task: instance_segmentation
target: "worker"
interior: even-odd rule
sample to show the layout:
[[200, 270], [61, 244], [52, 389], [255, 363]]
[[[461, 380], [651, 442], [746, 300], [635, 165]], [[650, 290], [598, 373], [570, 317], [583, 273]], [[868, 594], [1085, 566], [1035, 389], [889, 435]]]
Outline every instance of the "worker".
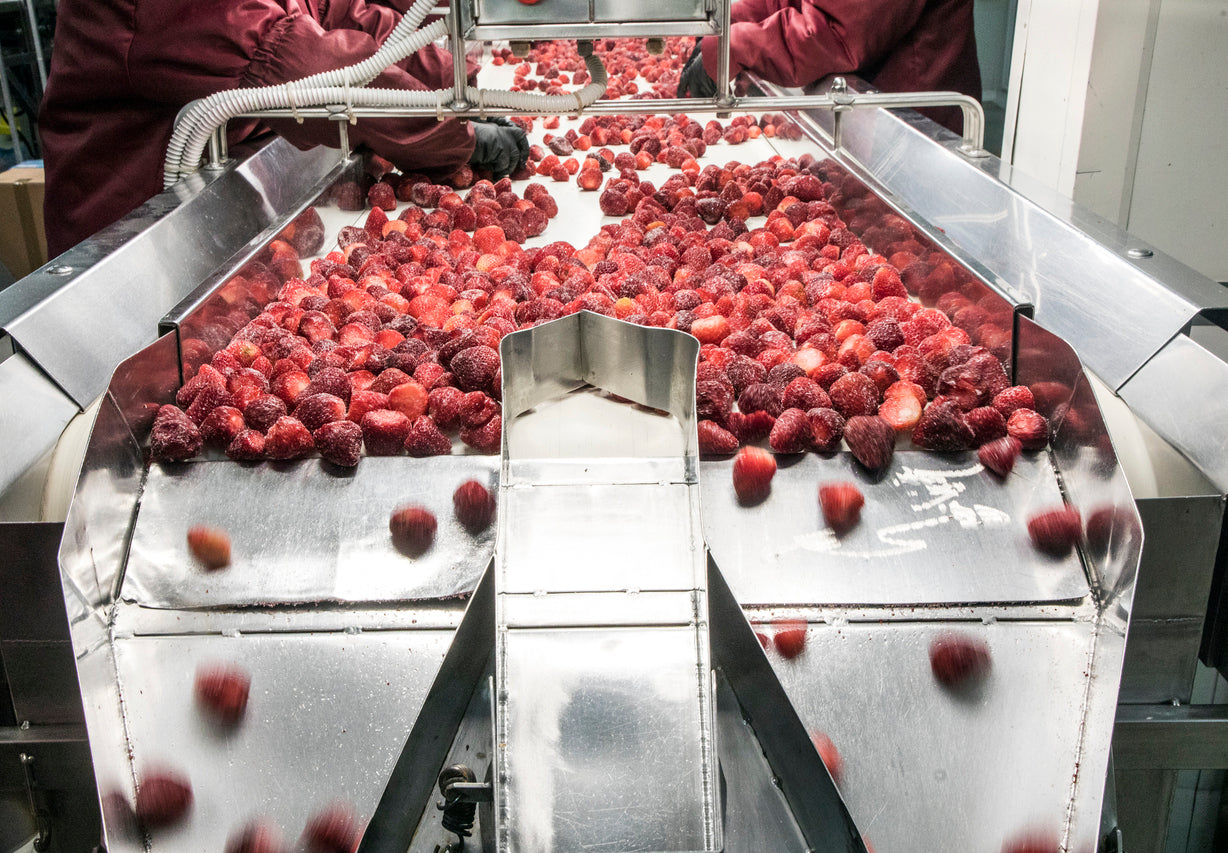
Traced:
[[[745, 70], [775, 84], [804, 88], [832, 74], [855, 74], [884, 92], [955, 91], [980, 99], [981, 87], [973, 24], [973, 0], [734, 0], [731, 7], [730, 78]], [[718, 38], [708, 37], [699, 42], [680, 75], [677, 95], [708, 98], [715, 94], [718, 63]], [[963, 122], [959, 108], [937, 108], [925, 113], [958, 133]]]
[[[49, 252], [54, 257], [131, 211], [163, 189], [162, 165], [177, 113], [184, 105], [222, 90], [278, 84], [358, 62], [372, 55], [401, 19], [401, 12], [371, 0], [231, 0], [215, 3], [184, 0], [60, 0], [50, 75], [39, 119], [46, 171], [45, 219]], [[524, 132], [508, 123], [441, 121], [432, 118], [364, 119], [349, 130], [351, 145], [364, 145], [402, 169], [443, 177], [467, 162], [506, 175], [526, 162], [529, 148]], [[231, 156], [250, 152], [274, 130], [299, 147], [339, 144], [336, 123], [323, 119], [304, 121], [235, 119], [227, 125]], [[426, 89], [452, 87], [453, 69], [450, 54], [431, 46], [385, 70], [369, 84], [375, 88]]]

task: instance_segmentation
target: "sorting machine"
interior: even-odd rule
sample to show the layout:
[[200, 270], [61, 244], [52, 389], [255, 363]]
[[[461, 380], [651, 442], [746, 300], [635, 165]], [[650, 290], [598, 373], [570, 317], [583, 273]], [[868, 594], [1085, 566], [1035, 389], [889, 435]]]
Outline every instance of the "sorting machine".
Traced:
[[[1142, 789], [1154, 805], [1178, 766], [1226, 766], [1216, 714], [1187, 708], [1196, 658], [1221, 663], [1220, 546], [1228, 468], [1217, 423], [1228, 371], [1215, 349], [1228, 302], [1219, 287], [1133, 238], [1038, 190], [981, 149], [978, 107], [948, 92], [915, 97], [913, 106], [963, 105], [964, 139], [850, 80], [798, 94], [763, 83], [742, 98], [723, 86], [712, 101], [604, 103], [591, 92], [561, 105], [465, 87], [459, 49], [456, 86], [407, 105], [363, 89], [361, 72], [289, 90], [229, 95], [186, 109], [167, 160], [168, 191], [0, 295], [7, 358], [0, 362], [5, 600], [0, 642], [14, 713], [0, 743], [0, 780], [12, 806], [29, 805], [35, 849], [77, 849], [95, 828], [81, 803], [102, 802], [100, 837], [107, 850], [216, 850], [248, 819], [262, 814], [293, 838], [311, 814], [335, 800], [349, 801], [367, 828], [362, 850], [811, 850], [998, 850], [1029, 835], [1077, 852], [1102, 848], [1141, 810], [1115, 807]], [[1011, 332], [1004, 356], [1013, 381], [1046, 389], [1041, 405], [1054, 426], [1049, 449], [1025, 456], [1005, 484], [989, 479], [972, 455], [900, 450], [882, 478], [868, 477], [846, 451], [781, 466], [769, 501], [748, 509], [733, 499], [729, 460], [699, 460], [694, 431], [694, 339], [582, 313], [504, 340], [504, 441], [500, 457], [366, 458], [346, 477], [314, 460], [246, 467], [217, 456], [175, 465], [148, 462], [149, 425], [244, 299], [241, 270], [309, 206], [317, 207], [329, 236], [364, 216], [329, 205], [329, 188], [362, 165], [344, 144], [347, 121], [393, 112], [469, 116], [547, 112], [787, 111], [803, 137], [710, 148], [703, 162], [810, 154], [838, 173], [866, 211], [901, 217], [959, 268], [958, 286]], [[727, 3], [485, 2], [455, 5], [429, 35], [460, 41], [720, 35], [728, 30]], [[277, 141], [241, 164], [225, 160], [224, 121], [250, 113], [337, 121], [341, 149], [301, 151]], [[190, 697], [198, 664], [235, 661], [254, 679], [248, 718], [234, 731], [201, 720]], [[196, 802], [184, 823], [146, 833], [126, 818], [141, 774], [170, 764], [191, 776]], [[1107, 521], [1106, 534], [1059, 561], [1034, 552], [1023, 529], [1028, 514], [1064, 501]], [[984, 639], [994, 659], [987, 681], [953, 694], [932, 679], [926, 648], [951, 630]], [[435, 549], [411, 562], [387, 541], [387, 513], [408, 501], [430, 506], [442, 523]], [[853, 478], [868, 495], [861, 526], [839, 540], [823, 529], [814, 496], [817, 482]], [[563, 212], [535, 242], [584, 242], [607, 220], [572, 183], [551, 186]], [[451, 489], [476, 477], [499, 495], [498, 525], [475, 538], [450, 519]], [[195, 522], [229, 529], [237, 558], [231, 572], [206, 576], [193, 567], [182, 534]], [[790, 660], [762, 649], [755, 636], [801, 620], [807, 624], [807, 652]], [[820, 731], [838, 746], [844, 765], [837, 788], [810, 743]]]

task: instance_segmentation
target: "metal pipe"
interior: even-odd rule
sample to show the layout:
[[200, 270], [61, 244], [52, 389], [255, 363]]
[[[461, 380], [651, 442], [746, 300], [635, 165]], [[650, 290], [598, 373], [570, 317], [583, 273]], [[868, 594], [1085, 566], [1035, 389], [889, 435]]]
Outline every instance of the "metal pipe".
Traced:
[[447, 16], [449, 35], [449, 46], [452, 54], [454, 83], [453, 88], [453, 99], [450, 105], [453, 111], [459, 112], [467, 109], [469, 105], [465, 98], [465, 93], [468, 82], [465, 51], [465, 43], [461, 29], [460, 15], [456, 10]]
[[729, 73], [730, 67], [731, 37], [731, 0], [718, 0], [718, 12], [720, 16], [720, 26], [717, 82], [717, 103], [728, 107], [731, 102]]
[[47, 84], [47, 72], [38, 29], [33, 0], [23, 0], [29, 23], [29, 35], [35, 56], [38, 73], [41, 85], [41, 91], [45, 92]]

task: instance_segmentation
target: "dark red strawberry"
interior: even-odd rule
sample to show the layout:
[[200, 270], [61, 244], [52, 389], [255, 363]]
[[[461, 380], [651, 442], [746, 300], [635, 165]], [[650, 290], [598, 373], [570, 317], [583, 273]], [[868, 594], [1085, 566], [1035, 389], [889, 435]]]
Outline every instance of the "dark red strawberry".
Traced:
[[417, 555], [426, 551], [432, 543], [436, 534], [437, 524], [435, 516], [425, 507], [414, 505], [401, 507], [394, 511], [390, 519], [390, 530], [395, 544], [412, 555]]
[[1005, 436], [983, 444], [978, 451], [978, 458], [982, 465], [1002, 477], [1006, 477], [1011, 471], [1021, 452], [1021, 446], [1018, 440], [1010, 436]]
[[740, 444], [736, 436], [711, 420], [700, 420], [697, 426], [699, 451], [703, 456], [726, 455], [736, 452]]
[[762, 411], [774, 417], [778, 417], [783, 408], [781, 402], [780, 394], [775, 387], [768, 383], [754, 383], [746, 387], [738, 397], [738, 408], [744, 414], [748, 415], [754, 412]]
[[804, 651], [807, 634], [807, 622], [800, 620], [794, 620], [780, 623], [774, 635], [773, 640], [776, 650], [783, 658], [790, 659], [797, 657]]
[[300, 458], [309, 454], [314, 448], [314, 440], [311, 433], [297, 418], [287, 416], [278, 419], [269, 429], [265, 439], [264, 452], [268, 458], [276, 460], [288, 460]]
[[355, 467], [361, 458], [363, 435], [362, 428], [356, 423], [346, 420], [327, 422], [312, 433], [312, 438], [316, 449], [326, 461], [342, 467]]
[[973, 445], [979, 446], [1007, 435], [1005, 419], [997, 409], [990, 406], [974, 408], [966, 414], [965, 421], [973, 433]]
[[934, 676], [940, 683], [949, 688], [956, 688], [972, 680], [979, 680], [986, 676], [991, 668], [991, 659], [988, 645], [981, 639], [967, 635], [948, 633], [936, 638], [930, 645], [929, 652], [931, 667]]
[[362, 417], [361, 425], [364, 441], [368, 454], [373, 455], [397, 455], [402, 452], [411, 425], [409, 419], [402, 413], [386, 409], [379, 409], [367, 413]]
[[263, 460], [264, 456], [265, 437], [263, 433], [254, 429], [244, 429], [235, 437], [225, 451], [227, 456], [233, 460], [243, 462], [251, 462]]
[[864, 496], [855, 484], [848, 482], [836, 482], [822, 485], [819, 490], [819, 497], [822, 513], [827, 523], [837, 535], [843, 534], [854, 527], [859, 522], [861, 509], [864, 505]]
[[494, 378], [500, 367], [499, 353], [491, 347], [479, 345], [462, 350], [451, 359], [450, 370], [455, 375], [457, 383], [462, 390], [488, 392], [492, 391]]
[[458, 521], [471, 532], [477, 533], [488, 527], [495, 518], [496, 506], [495, 499], [486, 486], [475, 480], [469, 480], [459, 486], [455, 491], [453, 497], [454, 510]]
[[1082, 537], [1083, 527], [1081, 515], [1077, 510], [1069, 506], [1062, 507], [1037, 513], [1030, 517], [1027, 523], [1029, 536], [1036, 549], [1055, 557], [1060, 557], [1069, 554]]
[[225, 853], [284, 853], [287, 849], [284, 845], [280, 834], [276, 827], [266, 820], [256, 820], [231, 835], [226, 844]]
[[286, 403], [278, 397], [271, 394], [261, 394], [250, 402], [243, 410], [244, 419], [249, 427], [262, 433], [266, 433], [273, 424], [280, 418], [288, 414]]
[[191, 782], [184, 776], [172, 770], [147, 770], [142, 773], [136, 797], [134, 810], [137, 817], [147, 828], [166, 826], [180, 821], [190, 811], [193, 801]]
[[804, 376], [791, 380], [785, 388], [782, 398], [782, 405], [786, 408], [796, 408], [806, 412], [816, 408], [827, 408], [831, 406], [831, 401], [828, 395], [816, 381]]
[[200, 433], [205, 443], [213, 447], [226, 448], [245, 427], [244, 419], [240, 410], [232, 406], [219, 406], [209, 413], [200, 426]]
[[405, 448], [410, 456], [422, 457], [451, 454], [452, 449], [452, 441], [440, 431], [430, 416], [422, 415], [413, 422], [405, 442]]
[[912, 436], [913, 443], [924, 449], [943, 452], [970, 449], [973, 441], [973, 433], [966, 421], [964, 414], [956, 403], [933, 401], [925, 408]]
[[367, 194], [368, 201], [373, 208], [379, 208], [386, 212], [396, 209], [396, 198], [394, 188], [388, 183], [382, 181], [373, 185]]
[[734, 489], [740, 502], [747, 505], [760, 502], [768, 496], [771, 488], [771, 481], [777, 469], [775, 457], [764, 449], [752, 446], [743, 448], [736, 457], [733, 464], [732, 475]]
[[772, 449], [775, 453], [788, 454], [804, 453], [811, 446], [813, 438], [810, 422], [805, 411], [797, 408], [784, 409], [776, 421], [770, 433], [769, 442]]
[[241, 720], [246, 710], [250, 689], [250, 677], [247, 672], [237, 666], [216, 664], [198, 667], [195, 678], [195, 697], [198, 704], [207, 712], [222, 723], [233, 725]]
[[1036, 450], [1043, 449], [1048, 442], [1049, 434], [1048, 422], [1044, 417], [1034, 410], [1021, 408], [1014, 411], [1007, 420], [1007, 430], [1008, 434], [1018, 439], [1025, 450]]
[[474, 427], [462, 426], [460, 433], [461, 442], [483, 454], [492, 454], [500, 452], [502, 441], [502, 415], [496, 414], [480, 425]]
[[1056, 832], [1048, 830], [1042, 830], [1032, 829], [1003, 842], [1001, 853], [1061, 853], [1062, 847], [1059, 836]]
[[859, 372], [852, 372], [844, 375], [834, 381], [828, 390], [832, 403], [832, 407], [847, 418], [860, 415], [865, 416], [875, 415], [882, 397], [878, 386], [873, 379]]
[[155, 460], [183, 461], [197, 454], [203, 445], [203, 438], [195, 423], [180, 409], [172, 405], [165, 405], [159, 408], [153, 424], [151, 435], [151, 454]]
[[463, 404], [465, 395], [460, 389], [448, 386], [430, 390], [428, 396], [428, 413], [440, 430], [454, 430], [460, 425]]
[[295, 407], [293, 416], [300, 420], [307, 429], [313, 433], [326, 424], [345, 419], [346, 415], [346, 404], [342, 399], [326, 392], [304, 396]]
[[816, 408], [807, 412], [807, 417], [810, 422], [812, 446], [816, 451], [823, 453], [832, 453], [837, 450], [843, 437], [846, 424], [844, 417], [831, 408]]
[[352, 809], [348, 804], [336, 803], [312, 816], [307, 823], [303, 835], [303, 841], [309, 853], [352, 853], [357, 849], [362, 833]]
[[772, 428], [775, 423], [775, 418], [769, 413], [765, 411], [758, 411], [746, 414], [734, 411], [728, 415], [728, 425], [730, 432], [734, 434], [742, 444], [753, 443], [769, 436]]
[[853, 455], [863, 466], [872, 471], [882, 471], [889, 465], [893, 457], [895, 441], [895, 432], [891, 424], [877, 415], [867, 416], [858, 415], [850, 418], [844, 426], [844, 439]]
[[216, 570], [229, 566], [231, 557], [231, 541], [227, 532], [220, 528], [198, 525], [190, 528], [187, 533], [187, 542], [190, 553], [208, 570]]
[[1012, 413], [1019, 409], [1029, 409], [1034, 410], [1036, 405], [1033, 393], [1027, 386], [1011, 386], [1001, 391], [993, 397], [992, 404], [1005, 418], [1009, 418]]

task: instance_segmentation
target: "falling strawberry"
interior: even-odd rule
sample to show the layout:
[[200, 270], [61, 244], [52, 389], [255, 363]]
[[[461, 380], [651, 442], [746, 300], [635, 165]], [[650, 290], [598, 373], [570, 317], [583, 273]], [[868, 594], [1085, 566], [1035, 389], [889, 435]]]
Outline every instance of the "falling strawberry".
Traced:
[[208, 570], [217, 570], [229, 566], [231, 557], [231, 542], [228, 533], [220, 528], [198, 525], [190, 528], [187, 533], [187, 544], [192, 554]]
[[411, 554], [416, 555], [425, 552], [433, 542], [437, 527], [436, 517], [424, 507], [415, 505], [398, 508], [390, 517], [390, 529], [394, 542]]
[[225, 853], [284, 853], [287, 849], [284, 845], [280, 834], [275, 826], [265, 820], [255, 820], [231, 836], [226, 843]]
[[243, 670], [235, 666], [217, 664], [198, 668], [195, 679], [195, 696], [198, 704], [219, 721], [226, 724], [232, 725], [241, 720], [246, 710], [250, 688], [250, 676]]
[[787, 659], [792, 659], [798, 656], [804, 651], [807, 633], [807, 623], [800, 620], [782, 623], [772, 639], [778, 654]]
[[839, 482], [822, 485], [819, 490], [819, 497], [822, 513], [827, 523], [837, 535], [843, 534], [854, 527], [859, 522], [861, 510], [865, 502], [863, 494], [854, 483], [847, 482]]
[[760, 502], [766, 498], [770, 491], [772, 479], [777, 469], [776, 460], [770, 452], [757, 447], [744, 447], [735, 458], [732, 471], [734, 489], [740, 502], [748, 505]]
[[991, 667], [991, 658], [987, 644], [978, 638], [965, 635], [945, 634], [935, 639], [930, 645], [929, 654], [932, 672], [935, 678], [946, 687], [957, 687], [971, 680], [979, 680], [987, 674]]
[[475, 480], [469, 480], [459, 486], [455, 491], [453, 497], [454, 510], [458, 521], [472, 533], [479, 533], [491, 524], [495, 516], [496, 507], [495, 500], [486, 486]]
[[147, 827], [158, 827], [173, 824], [181, 820], [191, 808], [193, 801], [192, 787], [188, 779], [175, 771], [166, 770], [143, 771], [137, 791], [134, 811], [138, 819]]
[[810, 739], [833, 780], [838, 784], [842, 775], [843, 765], [842, 757], [830, 737], [824, 732], [815, 730], [810, 732]]
[[982, 465], [1001, 477], [1006, 477], [1012, 470], [1021, 452], [1021, 445], [1017, 438], [1008, 435], [983, 444], [978, 451], [978, 458]]
[[1080, 513], [1072, 507], [1064, 506], [1035, 514], [1027, 521], [1027, 529], [1032, 542], [1036, 549], [1055, 557], [1068, 555], [1082, 537], [1083, 527]]
[[352, 808], [348, 804], [336, 803], [315, 814], [309, 819], [303, 834], [303, 840], [309, 853], [352, 853], [356, 850], [362, 834]]

